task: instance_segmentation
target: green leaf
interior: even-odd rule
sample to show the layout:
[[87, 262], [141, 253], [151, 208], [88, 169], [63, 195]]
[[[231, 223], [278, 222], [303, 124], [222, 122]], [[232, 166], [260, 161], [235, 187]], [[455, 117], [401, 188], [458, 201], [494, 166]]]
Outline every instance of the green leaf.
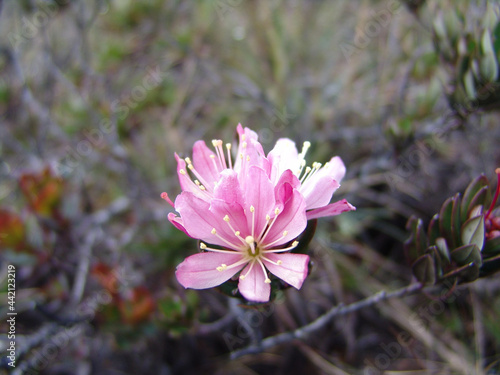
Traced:
[[459, 227], [460, 229], [460, 195], [457, 193], [455, 196], [447, 199], [442, 206], [439, 215], [439, 227], [441, 236], [445, 237], [447, 241], [450, 246], [455, 247], [458, 245], [460, 238]]
[[418, 257], [424, 253], [427, 247], [427, 243], [425, 233], [424, 233], [422, 220], [412, 215], [408, 221], [406, 228], [410, 231], [410, 236], [405, 243], [405, 249], [406, 253], [409, 263], [414, 262]]
[[462, 226], [462, 230], [461, 237], [463, 246], [464, 245], [474, 244], [481, 250], [483, 247], [485, 236], [484, 214], [468, 219]]
[[469, 217], [467, 215], [469, 211], [470, 205], [474, 197], [479, 191], [482, 188], [488, 187], [488, 180], [484, 174], [483, 174], [471, 181], [471, 182], [467, 187], [464, 193], [461, 205], [461, 220], [464, 221]]
[[439, 228], [441, 236], [445, 237], [450, 243], [452, 238], [451, 233], [452, 214], [453, 206], [453, 197], [449, 197], [443, 204], [440, 211], [439, 216]]
[[460, 235], [461, 224], [460, 215], [460, 209], [461, 197], [459, 193], [458, 193], [453, 197], [452, 218], [451, 216], [452, 222], [452, 226], [451, 228], [452, 232], [453, 246], [455, 247], [459, 245], [461, 240]]
[[427, 253], [431, 256], [434, 261], [434, 267], [435, 271], [436, 279], [440, 279], [443, 274], [443, 262], [444, 264], [442, 257], [441, 257], [438, 249], [437, 246], [430, 246], [427, 251]]
[[475, 86], [474, 82], [474, 78], [472, 70], [469, 69], [464, 75], [463, 78], [463, 83], [468, 99], [473, 100], [475, 100], [477, 95]]
[[485, 82], [495, 82], [497, 78], [498, 74], [498, 63], [495, 56], [493, 52], [490, 52], [483, 55], [480, 60], [480, 69], [481, 75]]
[[486, 186], [480, 189], [474, 196], [470, 202], [469, 206], [468, 206], [466, 218], [470, 217], [472, 211], [479, 205], [484, 206], [484, 205], [489, 193], [489, 188], [490, 187]]
[[490, 257], [493, 256], [500, 254], [500, 237], [496, 237], [485, 241], [484, 246], [482, 251], [483, 257], [484, 258]]
[[499, 56], [500, 54], [500, 22], [498, 22], [495, 27], [493, 33], [493, 45], [497, 56]]
[[478, 247], [474, 244], [468, 244], [470, 245], [465, 245], [457, 248], [453, 250], [450, 254], [453, 261], [457, 263], [457, 265], [462, 266], [467, 265], [472, 263], [480, 267], [482, 264], [482, 258], [481, 253]]
[[484, 55], [489, 54], [493, 54], [494, 51], [493, 48], [491, 35], [488, 29], [484, 29], [481, 39], [481, 48], [482, 52]]
[[435, 242], [436, 244], [436, 248], [439, 255], [445, 265], [449, 265], [451, 261], [449, 248], [448, 247], [446, 241], [443, 237], [438, 237]]
[[436, 280], [436, 273], [434, 260], [431, 254], [424, 254], [415, 261], [412, 267], [413, 272], [417, 279], [422, 283], [435, 284]]
[[429, 224], [428, 229], [428, 238], [429, 244], [435, 244], [438, 237], [440, 237], [439, 226], [439, 215], [435, 214], [432, 218]]

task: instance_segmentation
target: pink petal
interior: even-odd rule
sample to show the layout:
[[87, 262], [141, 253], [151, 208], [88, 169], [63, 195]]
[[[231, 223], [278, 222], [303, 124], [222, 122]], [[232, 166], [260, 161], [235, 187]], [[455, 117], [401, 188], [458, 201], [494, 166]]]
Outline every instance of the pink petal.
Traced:
[[268, 153], [268, 159], [272, 166], [270, 178], [275, 183], [286, 170], [290, 170], [295, 173], [300, 167], [298, 157], [298, 152], [295, 143], [291, 140], [287, 138], [282, 138], [277, 141], [273, 149]]
[[257, 166], [265, 170], [269, 176], [271, 166], [265, 155], [262, 146], [258, 141], [258, 137], [256, 133], [248, 128], [243, 128], [240, 123], [237, 128], [239, 136], [239, 144], [235, 162], [234, 165], [234, 169], [239, 175], [242, 188], [244, 188], [245, 179], [242, 178], [247, 175], [248, 169], [252, 166]]
[[236, 253], [235, 255], [209, 252], [195, 254], [188, 257], [182, 263], [178, 265], [175, 273], [178, 281], [182, 285], [186, 288], [203, 289], [210, 288], [221, 284], [229, 279], [240, 270], [245, 264], [221, 271], [216, 269], [223, 264], [229, 266], [242, 259], [242, 255]]
[[264, 257], [276, 263], [280, 260], [282, 263], [278, 265], [272, 263], [264, 260], [264, 263], [267, 269], [276, 276], [297, 289], [300, 289], [304, 281], [308, 274], [308, 270], [309, 256], [304, 254], [281, 253], [266, 253]]
[[[272, 248], [290, 241], [294, 239], [303, 232], [307, 224], [306, 211], [306, 206], [305, 201], [302, 195], [298, 190], [294, 189], [291, 197], [285, 205], [282, 212], [277, 217], [271, 228], [269, 233], [266, 237], [262, 246], [265, 247], [276, 241], [272, 246]], [[287, 233], [283, 236], [285, 232]]]
[[[176, 209], [180, 214], [184, 227], [189, 235], [194, 238], [200, 239], [210, 244], [216, 244], [227, 248], [238, 249], [241, 247], [241, 242], [235, 240], [234, 234], [229, 229], [226, 222], [220, 217], [215, 216], [209, 209], [209, 203], [197, 197], [193, 194], [189, 192], [183, 192], [176, 198], [175, 205]], [[216, 234], [211, 233], [214, 228], [216, 229]]]
[[[267, 224], [266, 215], [274, 216], [273, 212], [276, 204], [274, 196], [274, 187], [264, 170], [256, 166], [249, 167], [248, 173], [245, 177], [247, 181], [244, 192], [246, 200], [246, 205], [245, 207], [248, 224], [248, 228], [252, 229], [252, 220], [254, 220], [254, 230], [253, 237], [257, 236]], [[254, 206], [255, 211], [252, 215], [250, 211], [250, 206]]]
[[307, 212], [307, 220], [315, 219], [320, 217], [333, 216], [338, 215], [344, 212], [356, 210], [356, 208], [349, 203], [344, 199], [339, 201], [338, 201], [327, 206], [315, 209]]
[[340, 186], [338, 182], [329, 176], [323, 176], [312, 181], [310, 180], [307, 181], [301, 186], [300, 191], [303, 195], [306, 201], [307, 209], [312, 209], [325, 206], [329, 203], [331, 199], [333, 194]]
[[339, 156], [335, 156], [328, 162], [328, 166], [327, 166], [322, 169], [325, 169], [325, 173], [331, 177], [340, 184], [345, 175], [346, 171], [346, 168], [342, 160]]
[[281, 209], [286, 202], [292, 197], [294, 189], [300, 189], [300, 182], [297, 177], [293, 174], [291, 170], [285, 170], [281, 176], [275, 187], [275, 194], [277, 206]]
[[247, 272], [250, 268], [250, 264], [242, 271], [241, 275], [246, 275], [244, 279], [239, 279], [238, 289], [245, 299], [250, 301], [261, 302], [268, 302], [270, 297], [270, 284], [265, 283], [266, 276], [265, 276], [260, 264], [256, 262], [249, 273]]
[[170, 212], [168, 215], [168, 220], [178, 229], [182, 231], [188, 235], [189, 237], [189, 235], [183, 225], [183, 222], [181, 218], [174, 214], [175, 213]]
[[[234, 234], [235, 231], [240, 231], [243, 238], [251, 234], [249, 233], [247, 222], [247, 217], [243, 208], [245, 204], [242, 191], [240, 187], [237, 174], [232, 170], [227, 169], [221, 172], [221, 177], [214, 190], [214, 197], [211, 201], [210, 210], [217, 218], [223, 220], [226, 215], [229, 217], [229, 222], [226, 226], [225, 230], [227, 231], [229, 237], [233, 238], [235, 242], [239, 241]], [[234, 228], [233, 232], [229, 224]]]
[[[232, 239], [233, 242], [246, 247], [247, 245], [242, 243], [235, 234], [234, 232], [235, 231], [239, 231], [242, 238], [246, 238], [246, 236], [251, 235], [247, 220], [247, 216], [242, 206], [238, 203], [229, 203], [219, 199], [212, 199], [210, 207], [210, 210], [216, 218], [219, 218], [227, 226], [219, 230], [224, 234], [224, 238]], [[226, 214], [229, 219], [229, 222], [224, 221]], [[235, 230], [233, 231], [231, 227]]]
[[175, 157], [177, 161], [177, 170], [178, 176], [182, 191], [190, 192], [201, 199], [208, 200], [207, 194], [202, 191], [191, 179], [188, 173], [188, 169], [186, 168], [186, 164], [185, 160], [181, 158], [175, 153]]
[[214, 189], [214, 197], [222, 200], [229, 203], [237, 203], [243, 206], [244, 204], [243, 193], [239, 183], [238, 176], [236, 172], [232, 170], [227, 169], [222, 171], [220, 175], [220, 179]]
[[[214, 164], [214, 160], [209, 156], [214, 155], [215, 157], [215, 153], [209, 149], [206, 145], [204, 141], [196, 141], [193, 147], [193, 164], [197, 172], [202, 176], [205, 181], [204, 184], [208, 184], [211, 190], [219, 178], [219, 173], [218, 164]], [[217, 159], [215, 163], [218, 163]]]

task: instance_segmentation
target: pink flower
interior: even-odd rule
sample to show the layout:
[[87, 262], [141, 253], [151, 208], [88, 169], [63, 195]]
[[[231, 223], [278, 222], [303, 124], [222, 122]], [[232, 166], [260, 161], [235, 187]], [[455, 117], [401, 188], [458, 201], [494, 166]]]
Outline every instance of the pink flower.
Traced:
[[[246, 173], [241, 182], [237, 173], [233, 170], [227, 169], [221, 172], [219, 180], [213, 189], [213, 197], [209, 203], [190, 191], [184, 191], [176, 198], [175, 207], [180, 215], [176, 222], [192, 237], [202, 240], [200, 247], [204, 252], [187, 257], [177, 268], [176, 275], [179, 282], [186, 288], [202, 289], [214, 287], [223, 283], [240, 271], [238, 289], [247, 300], [258, 302], [268, 302], [270, 295], [270, 281], [268, 271], [299, 290], [307, 275], [309, 259], [308, 255], [287, 253], [299, 244], [293, 240], [302, 233], [306, 226], [305, 200], [297, 189], [293, 188], [285, 177], [274, 186], [262, 168], [253, 165], [247, 168]], [[206, 243], [217, 245], [222, 248], [209, 247]]]
[[332, 196], [345, 174], [345, 167], [340, 157], [334, 157], [323, 166], [316, 162], [307, 168], [304, 156], [311, 144], [306, 141], [300, 155], [291, 139], [280, 139], [272, 151], [266, 156], [255, 132], [238, 124], [239, 143], [234, 163], [231, 154], [232, 144], [226, 144], [224, 149], [222, 140], [212, 140], [214, 152], [202, 141], [196, 142], [193, 148], [193, 161], [189, 158], [182, 159], [176, 153], [177, 171], [182, 191], [173, 203], [165, 192], [161, 196], [173, 206], [179, 214], [170, 213], [168, 217], [172, 224], [190, 236], [203, 241], [199, 247], [204, 252], [187, 257], [177, 268], [176, 275], [179, 282], [186, 288], [203, 289], [220, 285], [240, 272], [238, 288], [241, 294], [250, 301], [267, 302], [270, 296], [270, 282], [268, 271], [299, 290], [307, 275], [309, 259], [308, 255], [288, 253], [299, 244], [295, 239], [304, 231], [308, 220], [337, 214], [356, 209], [345, 200], [329, 204]]
[[[196, 142], [193, 148], [193, 161], [189, 158], [183, 159], [175, 155], [178, 165], [177, 170], [182, 190], [191, 192], [198, 197], [208, 202], [213, 196], [214, 188], [220, 177], [221, 172], [227, 169], [233, 170], [237, 173], [239, 182], [244, 184], [248, 168], [255, 165], [263, 169], [275, 186], [284, 173], [292, 173], [287, 178], [292, 186], [300, 191], [305, 199], [308, 220], [328, 216], [334, 216], [347, 211], [355, 210], [355, 207], [348, 203], [345, 199], [329, 204], [333, 194], [340, 187], [340, 183], [345, 175], [346, 169], [340, 157], [336, 156], [324, 165], [314, 161], [310, 167], [306, 165], [305, 156], [310, 146], [310, 142], [304, 142], [302, 151], [298, 153], [295, 143], [287, 138], [279, 139], [273, 149], [266, 156], [255, 132], [238, 124], [239, 144], [234, 164], [232, 163], [231, 144], [227, 142], [224, 150], [222, 140], [212, 140], [215, 152], [210, 150], [203, 141]], [[196, 178], [192, 180], [188, 171]]]
[[299, 154], [294, 142], [287, 138], [283, 138], [278, 140], [274, 148], [269, 153], [267, 158], [271, 164], [271, 170], [270, 177], [273, 182], [279, 179], [285, 172], [290, 171], [296, 178], [294, 186], [300, 191], [306, 200], [307, 214], [308, 220], [328, 216], [333, 216], [348, 211], [355, 210], [355, 207], [348, 203], [345, 199], [329, 204], [333, 194], [340, 186], [341, 181], [345, 175], [346, 169], [340, 157], [336, 156], [332, 157], [329, 162], [323, 165], [318, 162], [313, 162], [311, 166], [306, 166], [305, 156], [310, 146], [310, 142], [304, 142], [301, 152]]

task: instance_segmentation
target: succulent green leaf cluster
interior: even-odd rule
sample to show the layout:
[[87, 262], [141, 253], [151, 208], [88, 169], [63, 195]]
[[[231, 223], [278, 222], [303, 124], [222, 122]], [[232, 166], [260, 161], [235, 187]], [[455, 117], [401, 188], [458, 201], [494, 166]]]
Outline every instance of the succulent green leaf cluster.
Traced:
[[435, 49], [444, 61], [451, 67], [452, 75], [449, 93], [450, 104], [460, 113], [464, 114], [476, 108], [487, 110], [494, 109], [500, 98], [499, 62], [500, 54], [500, 11], [499, 4], [488, 1], [481, 15], [473, 16], [474, 12], [469, 12], [466, 7], [457, 7], [453, 5], [449, 10], [445, 7], [437, 12], [432, 24]]
[[463, 196], [458, 193], [444, 202], [439, 212], [433, 216], [426, 231], [422, 219], [412, 216], [407, 223], [407, 230], [411, 233], [405, 244], [406, 255], [412, 267], [413, 274], [420, 282], [428, 284], [436, 284], [450, 278], [459, 282], [468, 282], [500, 270], [500, 237], [486, 238], [485, 216], [491, 201], [491, 195], [488, 180], [483, 174], [472, 181], [466, 189]]

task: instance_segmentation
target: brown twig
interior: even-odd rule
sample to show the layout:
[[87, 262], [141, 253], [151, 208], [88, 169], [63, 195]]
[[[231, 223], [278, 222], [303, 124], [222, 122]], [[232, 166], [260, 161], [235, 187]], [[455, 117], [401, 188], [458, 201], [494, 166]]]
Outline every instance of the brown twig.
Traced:
[[254, 354], [262, 352], [283, 343], [289, 342], [295, 339], [303, 340], [311, 333], [325, 326], [335, 317], [348, 314], [369, 306], [373, 305], [386, 300], [410, 295], [422, 289], [423, 285], [420, 283], [415, 283], [391, 292], [381, 291], [371, 296], [348, 305], [339, 304], [333, 307], [326, 313], [307, 325], [290, 332], [286, 332], [275, 336], [268, 337], [256, 345], [251, 345], [235, 351], [231, 353], [231, 359], [235, 359], [248, 354]]

